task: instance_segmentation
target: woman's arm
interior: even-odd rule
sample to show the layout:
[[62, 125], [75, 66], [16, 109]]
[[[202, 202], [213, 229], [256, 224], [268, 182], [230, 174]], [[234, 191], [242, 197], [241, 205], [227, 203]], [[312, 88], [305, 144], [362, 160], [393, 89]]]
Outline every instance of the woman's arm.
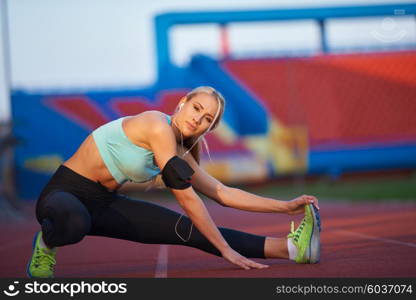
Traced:
[[242, 210], [260, 212], [271, 212], [291, 214], [298, 214], [304, 212], [304, 205], [312, 203], [319, 209], [318, 200], [316, 197], [308, 195], [303, 195], [292, 200], [288, 201], [285, 201], [259, 196], [236, 188], [226, 187], [219, 194], [222, 202], [224, 202], [227, 206]]
[[199, 230], [221, 253], [230, 247], [221, 234], [211, 218], [204, 204], [198, 195], [194, 191], [191, 186], [184, 190], [180, 190], [172, 189], [172, 192], [179, 203], [193, 223]]
[[192, 178], [192, 186], [198, 191], [221, 204], [221, 205], [238, 209], [257, 212], [271, 212], [293, 214], [303, 213], [305, 204], [313, 203], [318, 209], [318, 199], [313, 196], [303, 195], [290, 201], [283, 201], [256, 195], [239, 189], [226, 186], [210, 175], [198, 165], [191, 155], [187, 155], [185, 158], [194, 170], [195, 172]]
[[[263, 268], [268, 266], [250, 260], [239, 254], [231, 248], [220, 232], [210, 216], [204, 204], [200, 198], [194, 191], [192, 187], [184, 189], [171, 189], [172, 193], [196, 227], [220, 252], [224, 258], [230, 262], [239, 266], [245, 269], [256, 268]], [[171, 127], [167, 124], [165, 118], [161, 119], [156, 113], [148, 117], [148, 129], [146, 138], [155, 156], [156, 162], [161, 170], [163, 170], [168, 161], [177, 154], [176, 149], [176, 139]]]

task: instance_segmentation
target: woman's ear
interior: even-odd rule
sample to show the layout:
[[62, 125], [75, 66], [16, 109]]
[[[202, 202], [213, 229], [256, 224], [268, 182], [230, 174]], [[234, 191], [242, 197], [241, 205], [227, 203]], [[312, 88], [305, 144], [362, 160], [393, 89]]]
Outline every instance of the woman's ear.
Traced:
[[186, 97], [182, 97], [179, 102], [176, 110], [178, 112], [181, 110], [186, 101]]

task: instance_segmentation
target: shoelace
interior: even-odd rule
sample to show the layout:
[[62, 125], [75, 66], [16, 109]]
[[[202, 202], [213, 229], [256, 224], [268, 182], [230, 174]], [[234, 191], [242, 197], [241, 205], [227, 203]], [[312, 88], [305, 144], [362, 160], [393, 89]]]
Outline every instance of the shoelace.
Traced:
[[305, 225], [306, 221], [304, 217], [301, 223], [295, 232], [294, 227], [294, 221], [291, 221], [291, 232], [289, 236], [289, 237], [293, 238], [293, 240], [297, 242]]
[[56, 261], [53, 255], [53, 253], [49, 253], [46, 251], [42, 249], [39, 249], [36, 254], [35, 259], [35, 264], [42, 268], [47, 267], [48, 267], [53, 271]]

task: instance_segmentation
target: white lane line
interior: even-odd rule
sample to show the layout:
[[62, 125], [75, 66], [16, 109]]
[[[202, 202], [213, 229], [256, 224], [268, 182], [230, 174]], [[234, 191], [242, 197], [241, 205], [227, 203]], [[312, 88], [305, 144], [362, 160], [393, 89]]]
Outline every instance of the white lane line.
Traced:
[[167, 276], [168, 256], [168, 245], [160, 245], [159, 250], [157, 261], [157, 263], [155, 273], [155, 278], [166, 278]]
[[345, 230], [333, 230], [344, 234], [352, 235], [360, 237], [367, 239], [379, 241], [405, 246], [416, 248], [416, 244], [415, 243], [403, 242], [395, 240], [378, 237], [373, 236], [359, 233]]

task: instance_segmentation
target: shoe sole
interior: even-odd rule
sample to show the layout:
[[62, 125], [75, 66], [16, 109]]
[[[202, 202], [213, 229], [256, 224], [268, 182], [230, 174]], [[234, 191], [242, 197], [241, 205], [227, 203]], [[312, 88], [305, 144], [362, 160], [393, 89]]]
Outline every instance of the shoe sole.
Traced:
[[34, 237], [32, 244], [32, 255], [27, 265], [26, 269], [26, 273], [29, 278], [34, 278], [30, 272], [30, 264], [32, 260], [33, 256], [33, 252], [36, 245], [36, 241], [40, 232], [37, 232]]
[[318, 210], [313, 204], [309, 204], [310, 208], [313, 218], [313, 223], [312, 236], [310, 241], [309, 250], [309, 258], [311, 264], [319, 263], [320, 259], [320, 236], [321, 226], [320, 215]]

